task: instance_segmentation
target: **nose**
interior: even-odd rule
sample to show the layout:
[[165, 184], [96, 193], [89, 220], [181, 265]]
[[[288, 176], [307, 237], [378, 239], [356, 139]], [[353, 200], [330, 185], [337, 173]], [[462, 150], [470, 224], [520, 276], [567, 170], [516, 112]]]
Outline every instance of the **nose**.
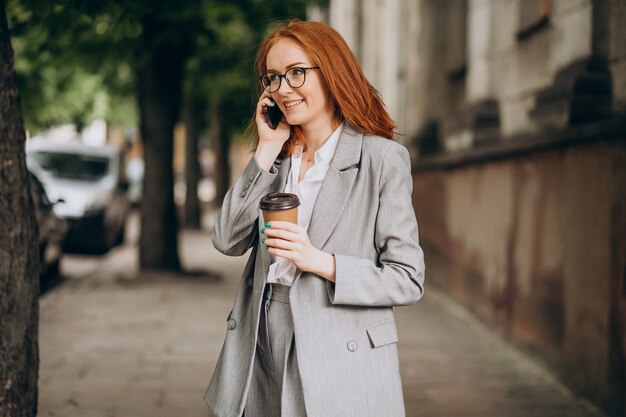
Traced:
[[292, 92], [292, 88], [288, 83], [286, 77], [284, 77], [281, 81], [281, 83], [277, 92], [280, 95], [284, 95], [288, 93]]

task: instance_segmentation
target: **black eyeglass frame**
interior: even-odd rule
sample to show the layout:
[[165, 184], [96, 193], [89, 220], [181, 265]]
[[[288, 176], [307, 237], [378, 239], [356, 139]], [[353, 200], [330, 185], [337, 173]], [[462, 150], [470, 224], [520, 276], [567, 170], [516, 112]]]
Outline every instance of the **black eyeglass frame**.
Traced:
[[[306, 81], [306, 76], [307, 70], [318, 69], [321, 67], [315, 66], [311, 67], [294, 67], [290, 68], [283, 74], [275, 72], [268, 72], [259, 77], [259, 81], [261, 84], [263, 89], [269, 93], [273, 93], [279, 90], [283, 79], [284, 78], [288, 85], [292, 88], [299, 88], [303, 86]], [[291, 84], [286, 76], [286, 74], [295, 69], [303, 70], [304, 77], [303, 81], [301, 85], [297, 87], [291, 85]], [[278, 86], [275, 90], [271, 90], [265, 87], [263, 83], [263, 78], [270, 74], [274, 74], [279, 76], [279, 81]]]

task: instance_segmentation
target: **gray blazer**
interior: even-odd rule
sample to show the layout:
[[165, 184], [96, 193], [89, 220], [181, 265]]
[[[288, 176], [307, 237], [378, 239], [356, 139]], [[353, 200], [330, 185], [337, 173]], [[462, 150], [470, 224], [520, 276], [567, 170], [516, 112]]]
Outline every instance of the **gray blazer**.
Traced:
[[[364, 135], [345, 124], [333, 158], [316, 200], [308, 231], [312, 245], [334, 255], [336, 260], [336, 285], [309, 272], [298, 272], [290, 293], [296, 347], [306, 409], [307, 417], [399, 417], [405, 415], [396, 344], [398, 339], [393, 306], [414, 304], [423, 294], [424, 272], [423, 253], [418, 240], [418, 228], [412, 203], [412, 182], [409, 154], [405, 147], [391, 140]], [[232, 311], [228, 316], [228, 331], [214, 374], [203, 399], [218, 417], [242, 417], [252, 369], [262, 299], [271, 257], [259, 238], [263, 222], [258, 202], [268, 191], [283, 191], [290, 166], [290, 158], [276, 161], [269, 172], [262, 169], [253, 157], [228, 194], [216, 216], [212, 237], [215, 247], [226, 255], [241, 256], [251, 247], [252, 251], [243, 273]]]

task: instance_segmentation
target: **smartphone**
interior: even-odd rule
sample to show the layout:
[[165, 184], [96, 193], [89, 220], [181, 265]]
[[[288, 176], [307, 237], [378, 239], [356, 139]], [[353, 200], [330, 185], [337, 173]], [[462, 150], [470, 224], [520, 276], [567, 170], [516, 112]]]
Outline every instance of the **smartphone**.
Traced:
[[263, 109], [265, 117], [266, 122], [272, 129], [276, 129], [279, 123], [283, 119], [283, 114], [278, 105], [276, 104], [273, 106], [264, 106]]

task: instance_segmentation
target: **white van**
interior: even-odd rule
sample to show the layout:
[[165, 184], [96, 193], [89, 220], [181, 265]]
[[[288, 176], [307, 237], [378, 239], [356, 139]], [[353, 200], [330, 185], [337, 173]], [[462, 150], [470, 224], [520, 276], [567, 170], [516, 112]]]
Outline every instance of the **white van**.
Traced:
[[66, 251], [89, 253], [104, 253], [116, 245], [123, 243], [125, 234], [125, 226], [130, 207], [127, 195], [128, 184], [125, 179], [121, 152], [113, 146], [93, 147], [76, 142], [59, 144], [42, 139], [33, 138], [27, 142], [27, 162], [30, 170], [35, 173], [42, 183], [50, 200], [54, 202], [54, 211], [58, 216], [67, 220], [69, 228], [64, 244]]

